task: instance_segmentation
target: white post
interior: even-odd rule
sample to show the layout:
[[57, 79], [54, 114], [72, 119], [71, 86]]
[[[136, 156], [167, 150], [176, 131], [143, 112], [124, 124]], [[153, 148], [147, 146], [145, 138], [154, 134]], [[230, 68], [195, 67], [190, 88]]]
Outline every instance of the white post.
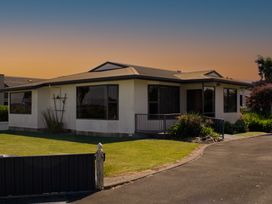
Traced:
[[96, 157], [96, 188], [99, 190], [103, 190], [104, 186], [104, 163], [105, 155], [102, 148], [103, 148], [103, 146], [100, 142], [97, 146], [97, 150], [95, 155]]

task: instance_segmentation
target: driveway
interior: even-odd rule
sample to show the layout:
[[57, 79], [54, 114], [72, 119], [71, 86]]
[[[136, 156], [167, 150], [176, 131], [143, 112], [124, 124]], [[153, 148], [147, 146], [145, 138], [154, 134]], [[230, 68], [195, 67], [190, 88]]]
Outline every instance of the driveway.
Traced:
[[102, 191], [89, 196], [74, 202], [80, 204], [89, 203], [132, 204], [167, 203], [176, 204], [187, 203], [201, 204], [210, 203], [272, 203], [272, 136], [259, 137], [242, 140], [216, 144], [207, 148], [203, 156], [199, 159], [182, 166], [137, 181], [114, 189]]

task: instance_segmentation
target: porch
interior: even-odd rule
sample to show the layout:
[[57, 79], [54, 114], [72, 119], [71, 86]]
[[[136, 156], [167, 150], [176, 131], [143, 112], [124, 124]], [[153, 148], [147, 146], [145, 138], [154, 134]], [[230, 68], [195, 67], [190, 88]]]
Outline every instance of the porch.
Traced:
[[[146, 134], [168, 134], [169, 132], [169, 128], [177, 122], [178, 115], [179, 116], [183, 114], [181, 113], [175, 113], [171, 114], [135, 114], [135, 133]], [[210, 120], [212, 121], [212, 125], [215, 131], [219, 133], [224, 140], [224, 121], [223, 119], [219, 119], [217, 118], [204, 116], [204, 119]]]

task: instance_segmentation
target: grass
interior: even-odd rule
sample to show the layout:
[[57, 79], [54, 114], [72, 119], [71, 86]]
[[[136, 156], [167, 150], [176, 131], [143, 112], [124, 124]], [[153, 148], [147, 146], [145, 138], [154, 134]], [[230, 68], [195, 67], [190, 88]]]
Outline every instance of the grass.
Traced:
[[148, 139], [138, 139], [110, 137], [74, 136], [76, 135], [61, 134], [27, 133], [23, 132], [4, 132], [0, 134], [0, 154], [6, 154], [22, 156], [35, 155], [60, 154], [67, 153], [94, 153], [96, 150], [96, 146], [100, 141], [103, 145], [103, 148], [106, 154], [105, 171], [105, 176], [114, 176], [126, 173], [135, 172], [157, 167], [167, 163], [172, 163], [181, 159], [192, 152], [199, 144], [170, 140]]
[[264, 134], [268, 134], [265, 132], [248, 132], [244, 133], [241, 133], [233, 135], [236, 136], [240, 136], [245, 137], [256, 136]]

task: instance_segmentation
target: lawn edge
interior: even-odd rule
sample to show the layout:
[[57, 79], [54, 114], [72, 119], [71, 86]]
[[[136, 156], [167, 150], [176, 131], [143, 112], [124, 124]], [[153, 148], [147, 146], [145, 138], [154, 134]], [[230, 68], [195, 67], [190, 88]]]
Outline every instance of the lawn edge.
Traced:
[[176, 162], [168, 164], [161, 165], [161, 166], [146, 170], [125, 175], [109, 177], [105, 177], [105, 182], [104, 189], [110, 189], [124, 184], [133, 182], [140, 179], [151, 176], [164, 171], [178, 167], [183, 165], [189, 162], [199, 159], [202, 155], [205, 149], [213, 143], [210, 144], [201, 144], [191, 152], [191, 153], [180, 160]]
[[204, 153], [206, 148], [212, 146], [210, 145], [214, 145], [233, 141], [247, 139], [256, 137], [267, 136], [272, 134], [272, 133], [268, 133], [264, 134], [256, 135], [244, 137], [243, 136], [239, 137], [234, 137], [230, 139], [222, 141], [223, 142], [218, 143], [202, 144], [191, 152], [191, 153], [180, 160], [174, 163], [168, 164], [163, 165], [153, 169], [145, 170], [140, 172], [132, 173], [126, 175], [110, 177], [105, 177], [105, 182], [104, 189], [110, 189], [126, 184], [131, 183], [140, 179], [141, 179], [152, 176], [161, 172], [176, 168], [199, 159], [200, 158], [201, 158]]

